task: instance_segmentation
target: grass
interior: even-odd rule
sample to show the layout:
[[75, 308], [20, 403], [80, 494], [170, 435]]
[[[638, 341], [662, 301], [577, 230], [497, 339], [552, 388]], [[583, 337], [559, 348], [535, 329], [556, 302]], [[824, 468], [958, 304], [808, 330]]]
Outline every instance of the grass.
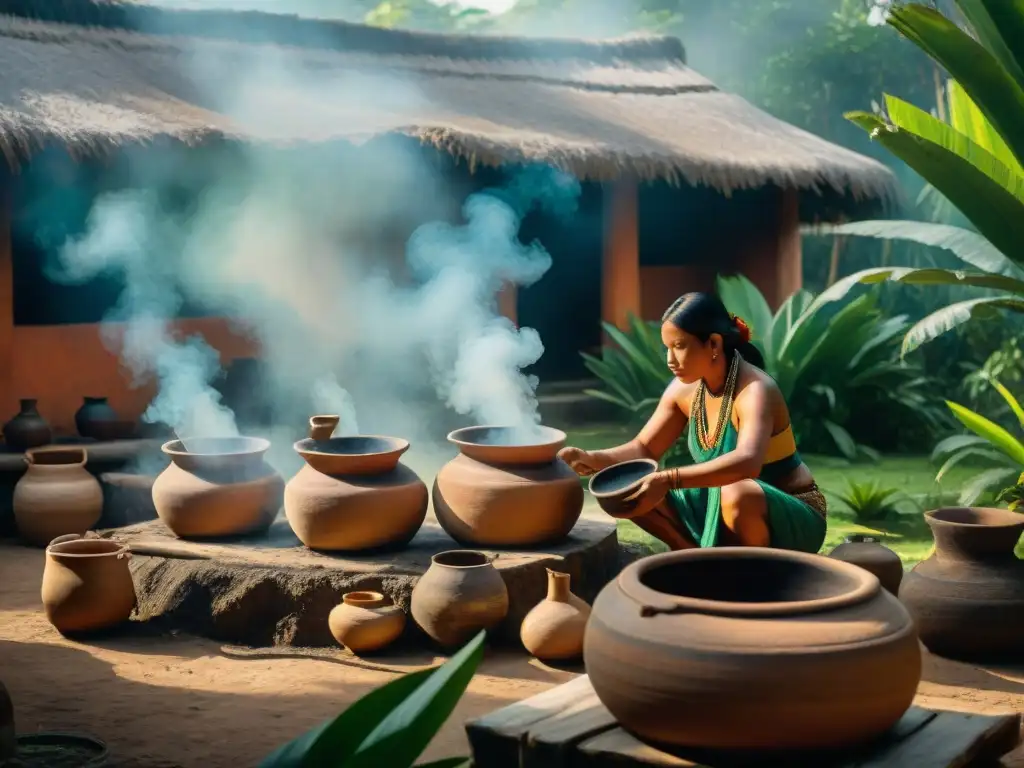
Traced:
[[[927, 557], [933, 546], [931, 533], [922, 516], [924, 510], [954, 503], [962, 484], [977, 472], [970, 467], [957, 467], [945, 476], [941, 484], [935, 482], [936, 467], [925, 456], [886, 456], [880, 462], [872, 464], [851, 464], [839, 458], [810, 455], [804, 458], [829, 502], [828, 530], [823, 552], [829, 551], [853, 533], [867, 533], [879, 536], [886, 545], [898, 553], [906, 566], [910, 566]], [[902, 510], [883, 522], [866, 525], [858, 523], [850, 511], [837, 501], [835, 492], [845, 489], [849, 480], [857, 482], [878, 482], [881, 486], [899, 488], [914, 500], [913, 509]], [[596, 450], [620, 444], [631, 438], [633, 434], [618, 426], [602, 426], [569, 431], [569, 444], [587, 450]], [[618, 525], [619, 540], [624, 543], [639, 544], [653, 551], [665, 551], [667, 547], [630, 522], [619, 520]]]

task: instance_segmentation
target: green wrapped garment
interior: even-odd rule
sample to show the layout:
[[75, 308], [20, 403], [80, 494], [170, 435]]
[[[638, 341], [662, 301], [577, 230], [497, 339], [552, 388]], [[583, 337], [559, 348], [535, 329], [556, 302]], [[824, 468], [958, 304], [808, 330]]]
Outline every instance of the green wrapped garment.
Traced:
[[[762, 487], [767, 503], [767, 520], [770, 533], [770, 545], [775, 548], [817, 553], [823, 544], [826, 534], [826, 522], [823, 516], [805, 502], [781, 490], [764, 479], [767, 473], [755, 480]], [[679, 489], [670, 491], [667, 501], [693, 539], [702, 548], [717, 547], [721, 526], [720, 487]], [[690, 419], [687, 442], [690, 454], [696, 463], [704, 463], [736, 449], [738, 435], [730, 420], [726, 422], [725, 432], [715, 447], [705, 450], [696, 437], [695, 421]]]

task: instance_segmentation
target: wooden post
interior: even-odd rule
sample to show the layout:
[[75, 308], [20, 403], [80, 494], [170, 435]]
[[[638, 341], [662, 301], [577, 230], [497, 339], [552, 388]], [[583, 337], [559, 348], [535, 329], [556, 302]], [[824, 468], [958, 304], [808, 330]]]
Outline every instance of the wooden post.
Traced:
[[517, 286], [513, 283], [505, 283], [497, 295], [497, 299], [498, 309], [501, 315], [511, 320], [514, 325], [518, 326], [517, 300], [518, 296]]
[[787, 298], [802, 288], [803, 283], [802, 244], [799, 215], [799, 190], [787, 189], [782, 193], [777, 254], [777, 270], [775, 306], [780, 305]]
[[629, 314], [641, 316], [641, 298], [638, 213], [638, 186], [635, 179], [623, 178], [604, 187], [604, 236], [602, 282], [602, 320], [623, 329], [627, 327]]

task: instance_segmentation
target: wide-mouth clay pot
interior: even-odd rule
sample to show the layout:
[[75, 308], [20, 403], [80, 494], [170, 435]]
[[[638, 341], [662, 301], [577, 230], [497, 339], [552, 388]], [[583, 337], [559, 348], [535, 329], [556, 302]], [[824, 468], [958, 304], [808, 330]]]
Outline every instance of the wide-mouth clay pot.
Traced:
[[449, 433], [447, 440], [457, 446], [461, 454], [485, 463], [511, 465], [533, 465], [554, 462], [558, 452], [565, 444], [567, 437], [563, 431], [546, 426], [523, 427], [484, 425], [462, 428]]
[[1021, 658], [1024, 653], [1024, 564], [1013, 552], [1024, 530], [1024, 515], [1003, 509], [951, 507], [926, 512], [925, 519], [932, 531], [935, 547], [934, 553], [905, 574], [898, 595], [915, 620], [922, 642], [933, 653], [954, 658], [987, 661]]
[[409, 449], [410, 443], [405, 439], [383, 436], [367, 435], [335, 437], [324, 440], [308, 438], [295, 442], [294, 449], [314, 470], [329, 475], [361, 475], [386, 473], [396, 468], [402, 455]]
[[658, 470], [658, 462], [651, 459], [635, 459], [609, 466], [593, 475], [589, 482], [589, 490], [603, 510], [614, 516], [627, 512], [633, 504], [624, 500], [637, 490], [645, 478]]
[[383, 593], [372, 591], [357, 591], [343, 594], [341, 603], [332, 610], [329, 616], [329, 628], [335, 640], [355, 654], [368, 653], [380, 650], [394, 642], [403, 632], [406, 622], [406, 614]]
[[175, 465], [189, 472], [200, 472], [204, 471], [225, 472], [236, 470], [242, 472], [261, 465], [265, 454], [270, 447], [270, 441], [263, 438], [235, 436], [237, 437], [196, 437], [172, 440], [164, 443], [161, 449]]
[[652, 743], [711, 750], [780, 752], [835, 749], [860, 744], [883, 733], [899, 720], [913, 701], [921, 673], [920, 648], [912, 619], [897, 599], [881, 588], [878, 578], [858, 566], [817, 555], [763, 548], [736, 547], [680, 551], [650, 556], [630, 565], [597, 596], [583, 641], [586, 668], [599, 699], [625, 729]]

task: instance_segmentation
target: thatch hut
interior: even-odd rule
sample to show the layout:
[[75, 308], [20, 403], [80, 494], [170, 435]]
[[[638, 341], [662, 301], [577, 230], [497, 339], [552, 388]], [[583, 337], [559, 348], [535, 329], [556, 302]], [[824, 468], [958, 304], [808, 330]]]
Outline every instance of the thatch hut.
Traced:
[[[551, 274], [518, 297], [511, 288], [499, 297], [503, 312], [539, 329], [547, 347], [548, 374], [572, 375], [580, 350], [600, 342], [599, 318], [622, 325], [630, 312], [653, 317], [680, 291], [707, 286], [716, 272], [744, 272], [777, 304], [801, 284], [800, 222], [869, 215], [895, 195], [894, 178], [883, 165], [773, 118], [688, 68], [680, 40], [664, 37], [600, 41], [451, 36], [378, 29], [360, 25], [254, 12], [174, 10], [115, 0], [0, 0], [0, 182], [0, 412], [9, 412], [19, 394], [36, 396], [55, 425], [68, 425], [83, 393], [107, 394], [123, 411], [138, 413], [150, 394], [130, 389], [93, 323], [18, 323], [9, 225], [18, 170], [48, 148], [59, 147], [78, 159], [154, 144], [197, 146], [216, 142], [273, 144], [365, 142], [387, 135], [401, 135], [458, 160], [469, 171], [537, 161], [567, 170], [583, 181], [604, 230], [597, 238], [551, 237]], [[421, 97], [381, 108], [358, 103], [296, 102], [294, 95], [280, 94], [280, 111], [303, 114], [305, 119], [247, 125], [205, 99], [201, 79], [220, 79], [254, 57], [271, 56], [322, 77], [360, 71], [369, 79], [401, 76]], [[181, 322], [203, 333], [226, 359], [253, 354], [253, 343], [234, 334], [223, 319], [201, 318]]]

